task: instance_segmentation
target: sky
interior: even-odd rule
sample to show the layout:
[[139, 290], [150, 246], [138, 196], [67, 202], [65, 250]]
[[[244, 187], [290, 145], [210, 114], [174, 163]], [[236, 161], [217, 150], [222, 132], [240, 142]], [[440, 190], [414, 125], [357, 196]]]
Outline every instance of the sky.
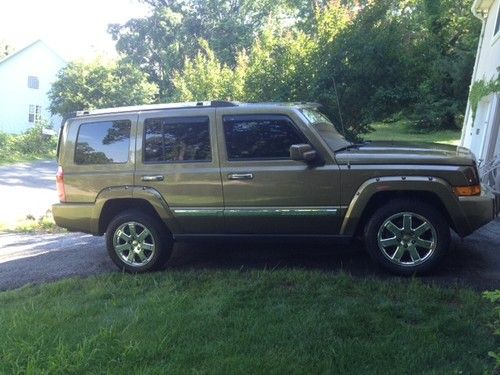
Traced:
[[132, 18], [141, 17], [148, 14], [148, 7], [137, 0], [0, 0], [0, 40], [12, 46], [17, 50], [39, 39], [43, 41], [68, 61], [78, 59], [91, 60], [98, 55], [112, 58], [117, 55], [111, 36], [107, 32], [107, 26], [111, 23], [123, 23]]

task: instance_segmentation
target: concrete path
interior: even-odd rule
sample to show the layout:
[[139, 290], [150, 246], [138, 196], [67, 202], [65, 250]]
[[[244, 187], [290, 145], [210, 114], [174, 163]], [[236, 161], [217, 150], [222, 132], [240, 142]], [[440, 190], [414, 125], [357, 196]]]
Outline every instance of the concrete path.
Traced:
[[[177, 244], [167, 270], [208, 269], [232, 269], [237, 270], [260, 269], [305, 269], [340, 272], [342, 270], [357, 277], [371, 276], [384, 279], [394, 278], [376, 267], [359, 245], [343, 246], [284, 244], [253, 244], [239, 245], [227, 244]], [[17, 288], [30, 283], [36, 284], [71, 277], [78, 277], [118, 271], [107, 256], [103, 238], [80, 234], [34, 235], [6, 234], [0, 236], [0, 290]], [[500, 218], [463, 240], [454, 237], [450, 252], [440, 268], [430, 275], [420, 278], [427, 282], [450, 286], [456, 285], [469, 287], [479, 290], [500, 289]]]
[[27, 215], [32, 215], [37, 218], [45, 214], [50, 207], [57, 199], [55, 183], [55, 175], [57, 171], [57, 165], [55, 161], [41, 161], [37, 162], [0, 166], [0, 194], [2, 205], [0, 212], [0, 223], [6, 225], [12, 225], [19, 220], [25, 219]]

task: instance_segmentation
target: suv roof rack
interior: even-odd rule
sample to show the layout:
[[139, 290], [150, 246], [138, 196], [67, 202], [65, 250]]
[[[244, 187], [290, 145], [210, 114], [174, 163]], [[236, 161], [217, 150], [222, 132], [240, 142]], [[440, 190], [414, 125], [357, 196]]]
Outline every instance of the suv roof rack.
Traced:
[[129, 106], [110, 108], [91, 110], [85, 110], [73, 112], [68, 117], [79, 117], [89, 115], [109, 114], [123, 112], [147, 111], [158, 110], [178, 109], [191, 108], [223, 107], [235, 107], [240, 104], [236, 102], [215, 100], [213, 101], [187, 102], [181, 103], [170, 103], [146, 105]]

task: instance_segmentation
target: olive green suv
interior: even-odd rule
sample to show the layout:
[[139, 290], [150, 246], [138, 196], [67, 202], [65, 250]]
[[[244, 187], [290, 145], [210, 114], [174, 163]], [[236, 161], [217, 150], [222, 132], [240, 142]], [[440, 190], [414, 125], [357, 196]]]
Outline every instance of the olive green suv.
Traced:
[[450, 241], [450, 228], [462, 238], [492, 220], [499, 211], [498, 198], [480, 186], [474, 157], [467, 149], [441, 145], [382, 142], [349, 143], [313, 103], [278, 103], [248, 104], [228, 102], [201, 102], [117, 108], [76, 113], [65, 120], [61, 129], [58, 150], [59, 169], [56, 177], [60, 202], [52, 207], [56, 224], [69, 230], [101, 235], [105, 234], [109, 255], [119, 268], [132, 272], [154, 271], [164, 266], [170, 255], [174, 241], [190, 240], [207, 241], [217, 238], [262, 239], [332, 239], [338, 243], [358, 237], [363, 237], [368, 254], [386, 270], [405, 275], [424, 272], [436, 265], [446, 252]]

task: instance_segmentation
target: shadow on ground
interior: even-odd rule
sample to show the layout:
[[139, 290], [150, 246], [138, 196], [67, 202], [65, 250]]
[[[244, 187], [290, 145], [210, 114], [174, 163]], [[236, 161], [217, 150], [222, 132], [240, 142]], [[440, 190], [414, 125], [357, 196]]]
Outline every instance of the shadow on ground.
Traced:
[[[320, 245], [275, 243], [271, 244], [251, 243], [243, 244], [231, 243], [177, 243], [166, 271], [172, 270], [211, 269], [251, 270], [302, 269], [336, 272], [343, 271], [356, 277], [370, 276], [385, 279], [396, 278], [380, 270], [371, 260], [360, 245], [342, 245], [324, 244]], [[24, 235], [10, 234], [0, 236], [0, 290], [12, 289], [31, 283], [39, 283], [77, 276], [79, 277], [117, 271], [107, 255], [103, 238], [79, 234], [39, 235]], [[463, 240], [454, 236], [449, 253], [440, 267], [431, 274], [421, 277], [423, 281], [448, 286], [464, 286], [480, 290], [500, 289], [500, 218]]]

